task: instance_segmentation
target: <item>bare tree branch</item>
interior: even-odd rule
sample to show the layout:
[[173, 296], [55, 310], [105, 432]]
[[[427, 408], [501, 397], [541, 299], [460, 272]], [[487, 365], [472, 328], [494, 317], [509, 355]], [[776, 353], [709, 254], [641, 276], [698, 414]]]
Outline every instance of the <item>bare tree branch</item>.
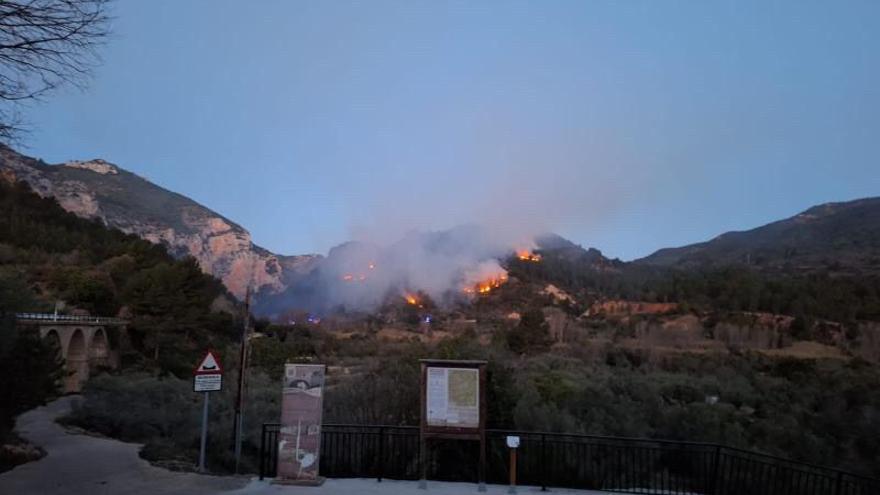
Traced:
[[67, 84], [83, 87], [92, 69], [100, 62], [97, 50], [103, 43], [109, 32], [108, 0], [0, 0], [0, 141], [7, 142], [17, 139], [23, 130], [18, 106], [23, 101], [39, 99], [60, 86]]

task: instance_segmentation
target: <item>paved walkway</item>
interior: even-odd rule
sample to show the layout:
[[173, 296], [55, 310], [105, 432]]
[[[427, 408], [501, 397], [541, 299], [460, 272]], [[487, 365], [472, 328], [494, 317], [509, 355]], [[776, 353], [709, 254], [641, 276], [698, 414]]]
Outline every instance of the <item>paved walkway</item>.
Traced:
[[[372, 479], [330, 479], [319, 487], [297, 487], [273, 485], [269, 482], [230, 476], [225, 477], [174, 472], [155, 467], [139, 457], [140, 445], [68, 432], [54, 421], [69, 411], [72, 402], [81, 398], [74, 396], [68, 396], [21, 415], [16, 421], [16, 429], [22, 437], [46, 450], [47, 455], [38, 461], [22, 465], [0, 475], [0, 494], [55, 495], [319, 495], [466, 495], [479, 493], [475, 484], [428, 482], [428, 490], [419, 490], [417, 482], [385, 480], [379, 483]], [[507, 494], [507, 487], [489, 485], [487, 494], [494, 495]], [[553, 489], [553, 493], [587, 495], [595, 492]], [[539, 488], [520, 487], [517, 493], [539, 493]]]
[[244, 487], [249, 480], [241, 478], [211, 476], [188, 473], [178, 473], [155, 467], [138, 456], [141, 445], [85, 435], [68, 433], [54, 420], [70, 411], [72, 401], [81, 400], [78, 396], [67, 396], [23, 414], [15, 421], [18, 434], [46, 451], [47, 455], [38, 461], [18, 466], [0, 476], [0, 494], [59, 495], [78, 495], [82, 494], [109, 495], [209, 495]]

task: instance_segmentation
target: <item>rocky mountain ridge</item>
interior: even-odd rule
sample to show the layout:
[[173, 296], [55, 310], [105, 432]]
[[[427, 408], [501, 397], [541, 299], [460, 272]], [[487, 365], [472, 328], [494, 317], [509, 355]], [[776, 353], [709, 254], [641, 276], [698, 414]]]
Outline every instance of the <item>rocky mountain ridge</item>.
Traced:
[[0, 150], [0, 177], [8, 181], [25, 181], [38, 195], [54, 198], [64, 209], [84, 218], [95, 219], [106, 225], [166, 246], [174, 256], [192, 255], [204, 271], [221, 279], [232, 294], [243, 299], [249, 285], [256, 293], [269, 294], [283, 291], [292, 280], [308, 272], [321, 256], [314, 255], [292, 256], [277, 255], [254, 244], [248, 231], [230, 220], [186, 197], [163, 188], [139, 176], [103, 160], [71, 161], [56, 165], [50, 165], [3, 146]]

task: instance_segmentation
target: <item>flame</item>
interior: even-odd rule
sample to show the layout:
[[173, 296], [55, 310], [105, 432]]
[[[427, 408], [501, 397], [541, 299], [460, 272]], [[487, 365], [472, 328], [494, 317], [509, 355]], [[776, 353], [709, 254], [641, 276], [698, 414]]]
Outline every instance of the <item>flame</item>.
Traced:
[[516, 254], [518, 259], [523, 261], [534, 262], [540, 262], [542, 257], [538, 254], [532, 252], [528, 250], [517, 250]]
[[418, 305], [419, 303], [418, 299], [415, 295], [408, 293], [404, 293], [404, 295], [403, 296], [407, 303], [411, 305]]
[[474, 267], [463, 275], [462, 291], [467, 294], [486, 294], [506, 283], [508, 279], [506, 270], [498, 264], [497, 260], [487, 260]]
[[506, 274], [501, 274], [501, 275], [484, 280], [478, 282], [472, 286], [467, 286], [462, 289], [463, 292], [467, 294], [486, 294], [499, 287], [508, 281], [508, 278]]
[[347, 273], [349, 274], [345, 274], [340, 278], [345, 282], [364, 282], [367, 278], [365, 274], [356, 274], [358, 275]]

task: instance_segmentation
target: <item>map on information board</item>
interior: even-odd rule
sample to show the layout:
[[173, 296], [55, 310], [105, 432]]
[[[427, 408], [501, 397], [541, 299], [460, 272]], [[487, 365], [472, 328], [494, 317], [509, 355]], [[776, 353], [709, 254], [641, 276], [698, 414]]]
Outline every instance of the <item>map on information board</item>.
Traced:
[[427, 421], [428, 426], [442, 426], [462, 428], [478, 428], [480, 419], [479, 388], [479, 369], [461, 368], [427, 367], [426, 399]]

